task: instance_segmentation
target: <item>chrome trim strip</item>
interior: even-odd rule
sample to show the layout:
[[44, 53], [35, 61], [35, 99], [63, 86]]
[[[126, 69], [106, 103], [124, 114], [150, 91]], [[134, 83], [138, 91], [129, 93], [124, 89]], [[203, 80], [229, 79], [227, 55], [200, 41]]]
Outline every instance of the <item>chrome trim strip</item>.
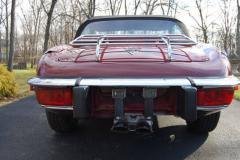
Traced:
[[[100, 45], [163, 45], [167, 43], [165, 43], [103, 43]], [[93, 45], [97, 45], [97, 43], [83, 43], [81, 44], [70, 44], [73, 46], [80, 46]], [[169, 43], [172, 45], [195, 45], [195, 43]]]
[[88, 86], [112, 86], [121, 87], [125, 86], [134, 87], [160, 87], [179, 86], [191, 86], [191, 84], [188, 79], [184, 78], [83, 78], [80, 83], [79, 85]]
[[45, 109], [49, 109], [62, 110], [73, 110], [73, 106], [41, 106], [44, 107]]
[[58, 78], [54, 79], [56, 78], [43, 78], [34, 77], [30, 78], [27, 82], [29, 85], [36, 86], [51, 86], [55, 87], [53, 86], [60, 87], [71, 86], [75, 86], [75, 85], [77, 78], [68, 78], [64, 79]]
[[217, 87], [230, 87], [228, 86], [234, 87], [240, 84], [240, 80], [237, 77], [233, 76], [229, 76], [227, 77], [191, 77], [195, 83], [197, 87], [198, 86], [202, 86], [206, 88]]
[[[163, 40], [161, 39], [126, 39], [120, 38], [122, 39], [112, 40], [103, 40], [103, 42], [116, 42], [123, 41], [136, 42], [134, 41], [143, 42], [141, 41], [146, 42], [144, 41], [149, 42], [154, 42], [158, 41], [161, 42], [159, 41], [163, 42]], [[98, 38], [89, 38], [88, 36], [88, 39], [81, 38], [81, 40], [76, 40], [75, 43], [77, 42], [81, 43], [82, 42], [96, 42]], [[189, 40], [177, 39], [172, 39], [172, 41], [180, 42], [184, 41], [189, 42]], [[91, 40], [88, 40], [89, 39]]]
[[70, 45], [74, 45], [74, 43], [76, 40], [84, 37], [84, 35], [82, 35], [80, 36], [69, 43]]
[[228, 105], [224, 105], [222, 106], [197, 106], [197, 110], [200, 111], [213, 111], [220, 110], [224, 109], [228, 107]]
[[171, 55], [171, 51], [172, 53], [171, 48], [170, 41], [169, 37], [162, 37], [162, 40], [167, 44], [168, 50], [168, 60], [171, 61], [172, 60]]
[[100, 52], [99, 54], [100, 50], [100, 46], [102, 42], [102, 41], [105, 39], [101, 37], [97, 39], [96, 53], [96, 61], [100, 61]]

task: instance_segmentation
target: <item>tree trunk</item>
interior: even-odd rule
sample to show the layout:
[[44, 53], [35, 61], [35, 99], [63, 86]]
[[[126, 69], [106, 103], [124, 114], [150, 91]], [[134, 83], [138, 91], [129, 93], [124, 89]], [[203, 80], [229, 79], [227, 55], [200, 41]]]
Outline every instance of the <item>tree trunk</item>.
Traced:
[[204, 37], [204, 43], [208, 43], [208, 39], [207, 30], [204, 28], [202, 28]]
[[135, 0], [134, 3], [135, 4], [134, 9], [134, 15], [138, 14], [137, 13], [137, 10], [139, 6], [140, 2], [140, 0], [136, 1], [138, 0]]
[[50, 34], [50, 28], [52, 16], [55, 5], [57, 1], [58, 0], [52, 0], [51, 8], [50, 9], [48, 13], [47, 14], [48, 19], [47, 20], [47, 24], [45, 32], [44, 47], [44, 52], [47, 51], [48, 47], [48, 43]]
[[9, 58], [8, 69], [11, 73], [13, 69], [13, 62], [14, 46], [14, 37], [15, 21], [15, 0], [12, 0], [11, 16], [11, 23], [10, 38], [10, 53]]
[[125, 0], [125, 15], [127, 15], [127, 0]]
[[237, 0], [238, 13], [237, 18], [237, 26], [236, 41], [236, 51], [237, 55], [240, 55], [240, 30], [239, 32], [240, 28], [239, 30], [240, 25], [239, 27], [240, 23], [240, 11], [239, 0]]
[[24, 63], [26, 63], [26, 58], [27, 50], [26, 37], [24, 34]]
[[8, 7], [7, 3], [8, 5], [8, 0], [6, 0], [6, 66], [8, 63], [8, 55], [9, 55], [8, 51], [9, 45], [8, 47], [9, 42], [8, 44], [9, 39], [8, 41], [9, 33], [9, 28], [8, 13]]

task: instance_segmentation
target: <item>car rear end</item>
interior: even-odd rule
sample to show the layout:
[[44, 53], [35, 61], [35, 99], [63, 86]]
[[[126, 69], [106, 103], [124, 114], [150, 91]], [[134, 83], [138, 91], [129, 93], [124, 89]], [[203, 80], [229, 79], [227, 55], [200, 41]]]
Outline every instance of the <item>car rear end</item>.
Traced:
[[[135, 131], [139, 133], [148, 133], [152, 132], [153, 117], [157, 115], [173, 115], [181, 117], [188, 122], [190, 128], [194, 128], [196, 122], [202, 117], [206, 117], [212, 115], [216, 116], [220, 110], [226, 108], [232, 101], [235, 88], [239, 83], [238, 78], [232, 76], [228, 66], [228, 62], [224, 55], [220, 53], [212, 53], [213, 49], [205, 47], [194, 47], [195, 43], [190, 39], [184, 35], [148, 36], [144, 35], [98, 36], [90, 35], [92, 36], [82, 36], [74, 40], [71, 45], [76, 48], [81, 48], [75, 57], [67, 58], [61, 56], [54, 58], [52, 51], [47, 53], [48, 57], [53, 61], [46, 65], [47, 61], [44, 62], [44, 66], [48, 66], [48, 69], [39, 68], [39, 76], [29, 79], [28, 82], [36, 93], [37, 100], [46, 110], [57, 114], [76, 119], [97, 118], [114, 118], [112, 130], [118, 132], [122, 132]], [[78, 68], [72, 66], [72, 70], [68, 70], [60, 67], [59, 63], [71, 63], [81, 68], [81, 64], [88, 64], [84, 66], [92, 66], [88, 72], [77, 73]], [[113, 74], [99, 68], [107, 65], [115, 69]], [[217, 120], [208, 122], [212, 127], [205, 126], [207, 132], [214, 129]], [[125, 65], [131, 64], [131, 72], [117, 64]], [[60, 69], [66, 70], [58, 73], [66, 74], [70, 76], [62, 76], [55, 73]], [[48, 71], [56, 74], [53, 77], [49, 74], [42, 75]], [[57, 62], [60, 68], [49, 67]], [[178, 73], [174, 72], [178, 67], [183, 66]], [[155, 68], [149, 69], [145, 69], [154, 64]], [[204, 65], [213, 67], [208, 69], [204, 68]], [[64, 50], [57, 51], [55, 55], [59, 52], [67, 52]], [[194, 73], [194, 67], [199, 71]], [[204, 52], [204, 50], [211, 50], [211, 52]], [[158, 66], [164, 66], [162, 69]], [[195, 131], [200, 129], [191, 129]]]

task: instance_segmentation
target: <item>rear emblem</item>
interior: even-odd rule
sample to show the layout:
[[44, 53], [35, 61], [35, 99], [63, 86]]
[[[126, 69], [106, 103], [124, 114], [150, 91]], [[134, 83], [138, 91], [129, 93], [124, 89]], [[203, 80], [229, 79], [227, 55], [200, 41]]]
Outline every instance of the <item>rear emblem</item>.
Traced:
[[129, 48], [124, 48], [129, 54], [133, 55], [139, 51], [141, 51], [139, 50], [143, 48], [139, 48], [127, 47]]

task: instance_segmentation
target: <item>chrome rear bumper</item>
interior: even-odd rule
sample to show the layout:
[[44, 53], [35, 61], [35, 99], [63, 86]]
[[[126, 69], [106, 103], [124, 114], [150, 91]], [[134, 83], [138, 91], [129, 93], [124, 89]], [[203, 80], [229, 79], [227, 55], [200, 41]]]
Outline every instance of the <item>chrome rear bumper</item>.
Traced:
[[[224, 105], [222, 106], [197, 106], [197, 110], [200, 111], [208, 111], [212, 112], [224, 109], [228, 107], [228, 105]], [[73, 110], [73, 106], [49, 106], [43, 105], [42, 107], [46, 109], [61, 110]]]
[[233, 76], [229, 76], [227, 77], [165, 77], [135, 78], [129, 78], [125, 77], [119, 78], [120, 77], [112, 78], [103, 78], [99, 77], [93, 78], [78, 77], [70, 78], [66, 77], [62, 78], [58, 77], [34, 77], [30, 78], [27, 82], [32, 86], [55, 87], [63, 87], [86, 86], [93, 86], [110, 87], [114, 86], [115, 87], [160, 87], [183, 86], [192, 86], [196, 87], [197, 86], [206, 88], [229, 87], [234, 87], [239, 85], [240, 81], [237, 77]]

